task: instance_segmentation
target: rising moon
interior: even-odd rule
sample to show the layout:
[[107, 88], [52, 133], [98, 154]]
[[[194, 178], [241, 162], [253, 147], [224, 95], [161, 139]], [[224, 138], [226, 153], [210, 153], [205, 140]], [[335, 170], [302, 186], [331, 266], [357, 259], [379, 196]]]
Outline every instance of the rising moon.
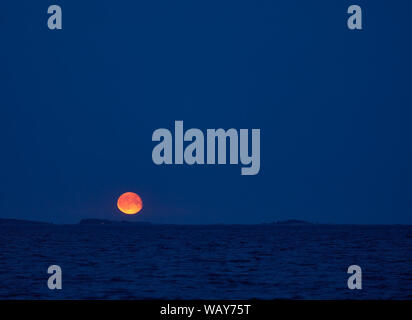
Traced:
[[127, 192], [123, 194], [118, 198], [117, 205], [120, 211], [126, 214], [132, 215], [137, 213], [142, 209], [143, 205], [141, 198], [135, 193], [131, 192]]

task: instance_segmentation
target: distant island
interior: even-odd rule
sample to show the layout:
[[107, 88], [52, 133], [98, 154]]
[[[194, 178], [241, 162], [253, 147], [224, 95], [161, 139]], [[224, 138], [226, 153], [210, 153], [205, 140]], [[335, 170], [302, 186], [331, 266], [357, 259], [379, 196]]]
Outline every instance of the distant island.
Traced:
[[312, 225], [312, 223], [310, 222], [304, 221], [302, 220], [290, 219], [288, 220], [278, 221], [270, 223], [268, 224], [285, 225]]
[[152, 223], [148, 222], [137, 222], [123, 221], [125, 220], [119, 221], [110, 220], [102, 219], [83, 219], [77, 224], [80, 225], [148, 225]]

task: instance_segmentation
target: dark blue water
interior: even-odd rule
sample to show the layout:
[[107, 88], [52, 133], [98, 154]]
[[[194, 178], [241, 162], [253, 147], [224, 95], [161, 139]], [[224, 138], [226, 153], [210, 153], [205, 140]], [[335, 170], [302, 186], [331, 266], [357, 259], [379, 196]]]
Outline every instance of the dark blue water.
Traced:
[[[5, 299], [64, 299], [151, 299], [155, 298], [178, 299], [247, 299], [251, 298], [268, 299], [280, 298], [293, 299], [412, 299], [412, 227], [399, 226], [206, 226], [74, 226], [0, 226], [0, 298]], [[363, 290], [349, 290], [347, 286], [347, 267], [353, 264], [361, 266], [363, 273]], [[47, 268], [53, 264], [60, 265], [63, 273], [63, 289], [51, 291], [47, 286]]]

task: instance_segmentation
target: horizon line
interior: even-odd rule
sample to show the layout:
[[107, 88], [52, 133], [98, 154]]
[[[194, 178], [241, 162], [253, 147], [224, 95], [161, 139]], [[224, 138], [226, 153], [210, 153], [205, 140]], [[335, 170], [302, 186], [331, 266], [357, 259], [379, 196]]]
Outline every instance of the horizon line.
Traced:
[[[340, 225], [345, 226], [346, 225], [356, 226], [412, 226], [412, 223], [352, 223], [344, 222], [346, 223], [334, 222], [313, 222], [305, 220], [295, 219], [289, 219], [267, 222], [242, 223], [240, 222], [222, 222], [200, 223], [183, 223], [163, 222], [141, 221], [116, 220], [97, 218], [82, 218], [77, 222], [68, 223], [62, 222], [60, 223], [47, 221], [12, 218], [0, 218], [0, 221], [6, 220], [24, 223], [58, 225], [81, 225], [82, 221], [86, 221], [88, 220], [98, 222], [105, 222], [117, 224], [140, 224], [163, 225], [201, 226], [226, 225], [284, 225], [288, 226], [296, 225], [300, 226], [321, 225]], [[97, 223], [89, 223], [89, 225], [100, 225]]]

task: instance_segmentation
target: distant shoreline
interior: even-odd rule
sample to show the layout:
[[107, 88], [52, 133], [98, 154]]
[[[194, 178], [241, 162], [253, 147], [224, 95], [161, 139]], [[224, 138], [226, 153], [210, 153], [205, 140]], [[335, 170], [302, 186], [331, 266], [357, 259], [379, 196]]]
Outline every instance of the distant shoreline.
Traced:
[[85, 218], [76, 223], [57, 223], [18, 219], [0, 218], [0, 226], [31, 226], [29, 225], [38, 226], [103, 226], [101, 225], [122, 226], [166, 226], [168, 225], [173, 226], [249, 226], [300, 226], [357, 226], [412, 226], [411, 224], [401, 224], [397, 223], [389, 224], [373, 224], [339, 223], [315, 223], [302, 220], [290, 219], [271, 222], [251, 223], [247, 224], [243, 223], [219, 223], [197, 224], [190, 223], [186, 224], [178, 223], [156, 223], [140, 221], [111, 220], [105, 219]]

